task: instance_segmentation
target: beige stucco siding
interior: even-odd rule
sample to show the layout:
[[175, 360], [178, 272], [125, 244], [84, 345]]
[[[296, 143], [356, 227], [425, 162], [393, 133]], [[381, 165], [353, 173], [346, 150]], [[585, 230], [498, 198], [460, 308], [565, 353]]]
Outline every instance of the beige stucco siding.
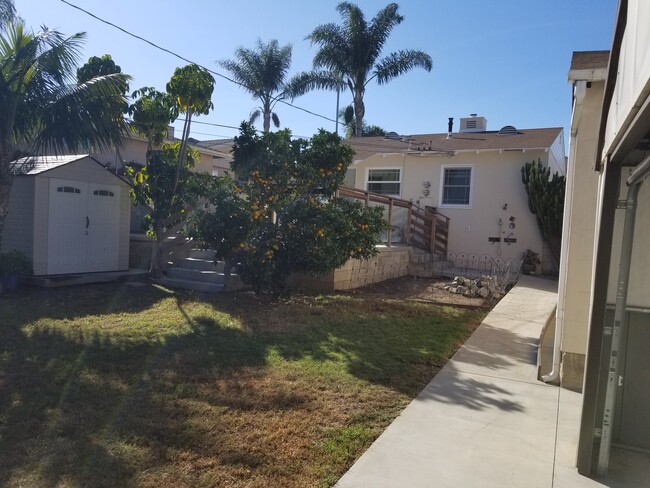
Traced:
[[[128, 162], [135, 162], [143, 165], [145, 162], [147, 147], [147, 142], [139, 139], [126, 139], [124, 145], [117, 150], [114, 149], [102, 151], [92, 154], [98, 161], [113, 168], [121, 166], [121, 160]], [[213, 169], [218, 169], [220, 176], [225, 174], [229, 169], [229, 162], [224, 158], [197, 148], [199, 153], [199, 159], [196, 163], [195, 167], [195, 171], [212, 173]]]
[[[421, 207], [428, 206], [438, 207], [439, 211], [450, 218], [449, 250], [456, 253], [462, 252], [484, 254], [505, 259], [519, 259], [523, 250], [530, 249], [542, 255], [542, 240], [534, 217], [528, 209], [526, 192], [521, 180], [521, 168], [525, 162], [541, 159], [544, 164], [548, 164], [549, 152], [542, 150], [525, 151], [477, 151], [458, 152], [452, 157], [427, 154], [396, 154], [376, 155], [355, 164], [355, 187], [366, 189], [368, 169], [397, 168], [402, 170], [401, 198], [411, 200]], [[441, 204], [443, 169], [447, 168], [472, 168], [470, 207], [450, 207]], [[488, 237], [515, 238], [517, 242], [509, 245], [504, 243], [494, 244], [488, 241]], [[429, 196], [424, 196], [425, 190], [429, 190]], [[508, 228], [512, 221], [514, 229]]]
[[603, 81], [594, 83], [587, 90], [581, 109], [581, 115], [576, 140], [575, 161], [569, 161], [567, 183], [572, 189], [567, 188], [567, 197], [571, 197], [565, 203], [570, 232], [563, 238], [567, 239], [565, 262], [565, 285], [564, 299], [564, 330], [562, 340], [562, 351], [572, 353], [585, 354], [587, 345], [592, 273], [598, 192], [599, 173], [594, 171], [601, 108], [604, 85]]
[[33, 195], [34, 187], [34, 183], [32, 178], [25, 176], [15, 176], [10, 195], [9, 212], [5, 219], [2, 237], [2, 251], [4, 252], [15, 249], [21, 251], [31, 259], [33, 251], [33, 236], [34, 204]]

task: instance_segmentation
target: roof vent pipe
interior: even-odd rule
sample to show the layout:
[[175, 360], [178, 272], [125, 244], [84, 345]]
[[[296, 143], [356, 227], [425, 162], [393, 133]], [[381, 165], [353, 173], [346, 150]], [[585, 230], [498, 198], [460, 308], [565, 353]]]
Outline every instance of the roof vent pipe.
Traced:
[[448, 135], [447, 137], [448, 139], [452, 137], [453, 127], [453, 117], [449, 117], [448, 120]]

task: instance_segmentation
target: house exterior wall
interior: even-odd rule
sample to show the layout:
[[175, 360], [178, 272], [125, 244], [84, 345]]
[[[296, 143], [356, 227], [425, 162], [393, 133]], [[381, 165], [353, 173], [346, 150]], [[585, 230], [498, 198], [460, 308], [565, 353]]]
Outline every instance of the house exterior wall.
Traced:
[[[449, 250], [456, 253], [461, 252], [483, 254], [506, 259], [519, 259], [523, 251], [530, 249], [543, 256], [543, 242], [534, 217], [528, 208], [527, 195], [521, 179], [521, 168], [527, 162], [541, 160], [543, 164], [548, 165], [550, 151], [541, 150], [513, 151], [460, 151], [451, 157], [423, 153], [413, 154], [379, 154], [355, 163], [355, 187], [366, 190], [368, 169], [397, 168], [402, 170], [400, 198], [412, 201], [421, 207], [430, 206], [437, 207], [441, 213], [450, 217]], [[444, 168], [472, 167], [470, 207], [456, 207], [441, 205], [441, 195]], [[508, 237], [517, 239], [516, 243], [510, 244], [501, 243], [493, 244], [487, 240], [491, 237]], [[509, 229], [510, 218], [514, 216], [515, 229]], [[548, 258], [541, 266], [547, 269], [551, 264]], [[430, 190], [428, 197], [422, 192], [426, 189]], [[423, 185], [429, 183], [428, 189]]]
[[[602, 190], [597, 213], [598, 222], [596, 250], [590, 308], [589, 336], [584, 387], [584, 395], [577, 463], [579, 472], [586, 475], [606, 472], [609, 444], [603, 434], [598, 440], [594, 430], [607, 427], [603, 420], [606, 400], [613, 390], [604, 388], [608, 380], [608, 373], [618, 375], [616, 401], [613, 408], [614, 428], [621, 425], [622, 415], [638, 420], [631, 426], [636, 433], [645, 432], [643, 449], [649, 449], [647, 433], [650, 429], [647, 412], [650, 407], [647, 376], [650, 366], [647, 354], [647, 335], [639, 338], [645, 351], [634, 359], [625, 359], [625, 336], [635, 329], [636, 316], [622, 331], [622, 351], [617, 352], [619, 368], [610, 361], [609, 346], [612, 335], [605, 307], [613, 302], [618, 280], [624, 211], [616, 209], [618, 200], [628, 194], [624, 184], [630, 170], [624, 163], [637, 164], [643, 157], [643, 151], [636, 150], [639, 143], [647, 135], [650, 124], [650, 33], [646, 27], [650, 21], [650, 4], [644, 0], [629, 0], [620, 2], [610, 63], [613, 77], [607, 83], [614, 83], [612, 97], [603, 108], [605, 126], [603, 137], [598, 141], [602, 146], [602, 153], [598, 155], [602, 174], [599, 186]], [[628, 291], [628, 307], [641, 307], [644, 313], [643, 322], [647, 328], [648, 290], [650, 284], [648, 246], [650, 235], [647, 224], [650, 217], [650, 194], [647, 181], [640, 191], [631, 259], [631, 272]], [[614, 440], [623, 445], [634, 445], [630, 438], [617, 438], [614, 430]], [[596, 453], [604, 454], [595, 463]], [[633, 347], [638, 350], [638, 343]]]
[[650, 88], [650, 31], [647, 27], [650, 20], [650, 3], [645, 0], [627, 0], [627, 14], [625, 30], [620, 48], [620, 55], [617, 78], [612, 100], [607, 110], [607, 124], [605, 133], [603, 155], [610, 153], [624, 136], [626, 127], [632, 122], [639, 109], [646, 102]]
[[[108, 165], [113, 168], [120, 166], [122, 160], [128, 162], [136, 162], [144, 165], [147, 151], [147, 141], [133, 138], [125, 139], [124, 146], [116, 150], [114, 149], [97, 152], [92, 155], [103, 164]], [[196, 162], [195, 171], [212, 173], [212, 169], [220, 169], [220, 176], [229, 169], [229, 164], [226, 159], [207, 152], [195, 147], [199, 153], [199, 161]]]
[[572, 187], [566, 191], [569, 198], [565, 203], [566, 217], [570, 219], [568, 234], [563, 237], [567, 239], [566, 254], [562, 257], [566, 271], [560, 279], [565, 280], [564, 297], [559, 297], [564, 303], [564, 326], [561, 349], [565, 353], [586, 355], [593, 260], [599, 174], [594, 171], [600, 116], [604, 86], [604, 81], [592, 82], [591, 88], [587, 88], [577, 129], [576, 140], [575, 159], [569, 161], [567, 184]]
[[2, 237], [2, 251], [17, 250], [22, 252], [31, 259], [33, 254], [34, 190], [34, 179], [27, 176], [16, 176], [11, 189], [9, 206], [10, 210], [5, 219]]
[[548, 164], [551, 169], [552, 174], [557, 172], [561, 175], [566, 175], [567, 170], [566, 165], [564, 135], [562, 130], [559, 136], [550, 147]]

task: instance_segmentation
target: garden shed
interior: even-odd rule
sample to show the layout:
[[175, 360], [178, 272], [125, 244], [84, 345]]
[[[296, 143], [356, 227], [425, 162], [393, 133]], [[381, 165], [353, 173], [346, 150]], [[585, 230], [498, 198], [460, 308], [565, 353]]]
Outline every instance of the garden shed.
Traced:
[[130, 217], [131, 205], [128, 183], [107, 169], [90, 155], [67, 155], [63, 156], [45, 156], [21, 158], [11, 163], [11, 171], [14, 176], [9, 205], [9, 212], [5, 220], [2, 238], [2, 251], [19, 250], [26, 254], [32, 262], [35, 276], [117, 271], [128, 270]]

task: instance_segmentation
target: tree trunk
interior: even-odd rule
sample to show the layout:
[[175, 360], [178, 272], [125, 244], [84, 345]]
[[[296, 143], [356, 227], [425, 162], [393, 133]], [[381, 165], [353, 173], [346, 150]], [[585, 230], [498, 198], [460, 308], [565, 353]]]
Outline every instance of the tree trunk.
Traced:
[[189, 107], [187, 112], [183, 130], [181, 145], [178, 159], [178, 163], [176, 172], [174, 185], [172, 194], [176, 194], [177, 189], [180, 176], [180, 172], [185, 162], [187, 142], [188, 137], [189, 139], [191, 120], [192, 115], [192, 111]]
[[270, 130], [271, 117], [271, 113], [270, 100], [266, 100], [264, 101], [263, 112], [263, 129], [264, 133], [268, 133]]
[[163, 229], [161, 225], [156, 221], [154, 225], [154, 235], [152, 245], [151, 259], [150, 272], [150, 276], [155, 279], [160, 278], [162, 273], [162, 262], [161, 243], [160, 239], [163, 233]]
[[355, 128], [355, 134], [358, 138], [362, 136], [363, 123], [363, 119], [365, 114], [365, 106], [363, 100], [363, 91], [354, 93], [354, 102]]

